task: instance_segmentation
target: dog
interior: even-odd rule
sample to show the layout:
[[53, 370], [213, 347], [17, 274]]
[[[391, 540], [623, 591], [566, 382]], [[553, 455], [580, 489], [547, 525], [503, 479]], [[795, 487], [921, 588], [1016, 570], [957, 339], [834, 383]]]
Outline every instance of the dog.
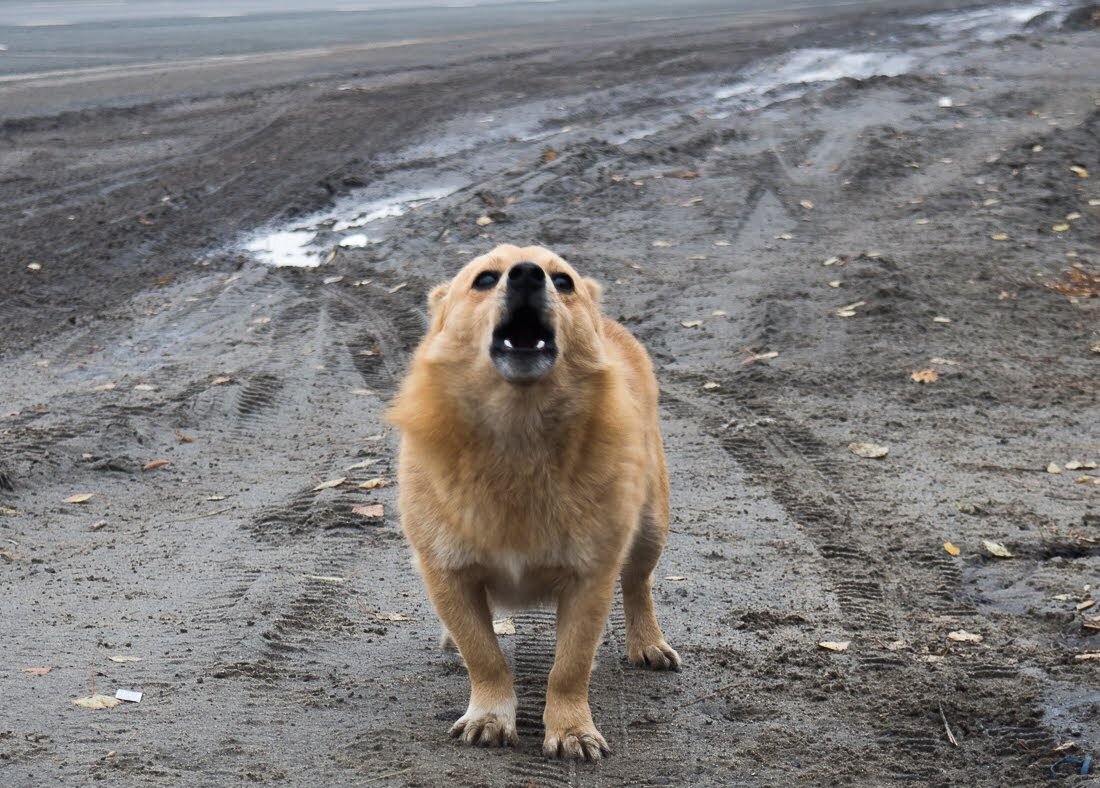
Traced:
[[516, 700], [511, 672], [493, 630], [492, 610], [557, 605], [557, 645], [546, 693], [544, 755], [595, 761], [611, 752], [593, 721], [588, 700], [590, 670], [610, 611], [616, 582], [621, 579], [629, 663], [654, 669], [681, 670], [681, 658], [666, 641], [653, 611], [652, 575], [668, 533], [669, 488], [658, 414], [658, 386], [647, 352], [625, 328], [601, 314], [599, 285], [544, 248], [503, 245], [467, 264], [450, 282], [434, 287], [429, 296], [430, 323], [387, 416], [402, 434], [398, 472], [401, 523], [433, 606], [467, 666], [472, 689], [468, 709], [451, 727], [451, 735], [469, 745], [496, 746], [516, 744]]

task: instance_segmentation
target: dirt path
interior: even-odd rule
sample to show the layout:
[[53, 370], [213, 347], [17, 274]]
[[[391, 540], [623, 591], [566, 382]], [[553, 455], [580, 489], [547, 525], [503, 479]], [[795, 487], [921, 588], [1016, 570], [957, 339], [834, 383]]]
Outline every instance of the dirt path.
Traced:
[[[472, 153], [393, 163], [371, 145], [424, 141], [447, 114], [431, 97], [446, 92], [475, 116], [548, 94], [554, 101], [595, 89], [623, 90], [622, 105], [649, 112], [626, 77], [645, 63], [661, 77], [721, 81], [755, 54], [729, 31], [580, 52], [584, 66], [552, 73], [539, 52], [499, 66], [476, 61], [425, 78], [365, 77], [354, 91], [338, 79], [239, 96], [5, 124], [9, 178], [0, 184], [0, 204], [12, 215], [0, 363], [0, 553], [5, 711], [0, 713], [0, 784], [111, 784], [697, 785], [1037, 785], [1063, 753], [1100, 755], [1098, 662], [1073, 658], [1100, 649], [1099, 634], [1083, 626], [1100, 568], [1100, 471], [1045, 472], [1049, 463], [1100, 461], [1097, 390], [1100, 232], [1100, 62], [1097, 32], [1036, 31], [934, 59], [931, 74], [844, 80], [756, 111], [718, 119], [685, 114], [648, 136], [616, 143], [582, 135], [501, 148], [501, 163], [455, 194], [394, 219], [382, 244], [342, 250], [322, 269], [273, 269], [215, 247], [275, 216], [308, 213], [350, 187], [379, 178], [444, 178]], [[597, 768], [541, 759], [541, 697], [553, 652], [553, 614], [522, 613], [504, 642], [518, 677], [521, 744], [517, 751], [467, 752], [444, 737], [467, 700], [462, 664], [436, 649], [437, 628], [397, 530], [393, 487], [365, 490], [358, 483], [392, 476], [395, 444], [381, 415], [422, 329], [425, 292], [474, 254], [504, 240], [542, 241], [606, 284], [606, 307], [651, 347], [659, 372], [673, 492], [673, 531], [655, 592], [667, 635], [686, 661], [682, 675], [654, 675], [624, 666], [621, 613], [614, 614], [593, 680], [593, 713], [616, 754]], [[846, 44], [897, 32], [894, 19], [775, 29], [769, 47]], [[142, 704], [92, 713], [68, 702], [89, 692], [92, 673], [99, 690], [142, 689]], [[580, 125], [600, 116], [601, 98], [573, 105], [559, 123]], [[886, 459], [858, 459], [845, 448], [855, 440], [889, 446]], [[981, 540], [1005, 543], [1014, 558], [992, 558]], [[817, 641], [850, 641], [842, 654], [817, 648]], [[385, 516], [366, 518], [353, 509], [378, 502]], [[600, 86], [580, 84], [592, 68], [605, 70]], [[948, 639], [959, 630], [983, 636], [979, 644]], [[909, 378], [923, 368], [939, 373], [930, 385]], [[378, 112], [397, 100], [408, 112]]]

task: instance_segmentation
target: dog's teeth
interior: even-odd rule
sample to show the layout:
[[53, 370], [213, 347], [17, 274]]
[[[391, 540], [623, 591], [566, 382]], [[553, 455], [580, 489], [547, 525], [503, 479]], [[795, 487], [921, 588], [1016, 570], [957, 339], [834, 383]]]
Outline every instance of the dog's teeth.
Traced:
[[544, 340], [538, 340], [537, 344], [536, 345], [536, 349], [540, 349], [538, 350], [544, 349], [546, 344]]
[[505, 338], [507, 339], [504, 339], [504, 345], [506, 348], [513, 349], [513, 344], [510, 339]]

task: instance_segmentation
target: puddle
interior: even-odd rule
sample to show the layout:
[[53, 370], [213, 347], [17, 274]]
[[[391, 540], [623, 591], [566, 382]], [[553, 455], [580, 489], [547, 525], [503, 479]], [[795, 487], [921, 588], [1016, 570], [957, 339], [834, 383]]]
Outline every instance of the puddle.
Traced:
[[[347, 248], [363, 248], [371, 244], [382, 242], [386, 238], [381, 231], [384, 220], [398, 217], [427, 204], [452, 194], [460, 186], [449, 186], [404, 193], [378, 199], [365, 199], [363, 191], [377, 192], [380, 187], [373, 187], [337, 200], [332, 206], [295, 222], [291, 228], [281, 227], [262, 230], [245, 241], [242, 247], [262, 262], [274, 266], [316, 267], [321, 264], [327, 251], [335, 245]], [[363, 232], [345, 233], [349, 230], [363, 229], [369, 226], [379, 232], [372, 234]]]

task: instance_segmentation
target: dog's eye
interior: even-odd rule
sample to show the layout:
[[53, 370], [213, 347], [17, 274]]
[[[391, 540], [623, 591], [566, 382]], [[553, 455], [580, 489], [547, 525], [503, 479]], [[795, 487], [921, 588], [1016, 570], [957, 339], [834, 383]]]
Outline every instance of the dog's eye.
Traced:
[[571, 293], [575, 289], [573, 280], [568, 274], [562, 273], [557, 273], [552, 275], [551, 279], [555, 287], [559, 292], [566, 293]]
[[473, 284], [473, 288], [477, 290], [487, 290], [493, 288], [498, 282], [500, 278], [500, 273], [493, 271], [484, 271], [476, 277]]

